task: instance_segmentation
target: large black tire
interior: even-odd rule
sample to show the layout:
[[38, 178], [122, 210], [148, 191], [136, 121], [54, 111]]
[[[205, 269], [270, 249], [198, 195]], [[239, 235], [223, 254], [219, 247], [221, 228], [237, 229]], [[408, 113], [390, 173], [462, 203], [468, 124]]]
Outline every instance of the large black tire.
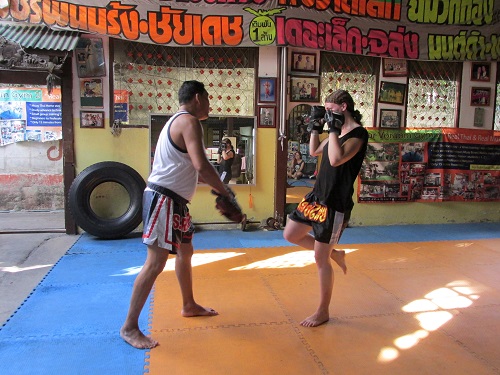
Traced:
[[[70, 187], [68, 199], [70, 211], [77, 225], [90, 234], [103, 239], [113, 239], [120, 238], [125, 236], [138, 227], [142, 220], [142, 200], [143, 192], [146, 186], [145, 182], [139, 173], [129, 166], [118, 162], [105, 161], [94, 164], [86, 168], [77, 176]], [[100, 217], [92, 210], [90, 202], [91, 195], [94, 189], [99, 185], [108, 182], [118, 183], [125, 188], [130, 198], [130, 204], [124, 213], [120, 216], [116, 218], [104, 218]]]

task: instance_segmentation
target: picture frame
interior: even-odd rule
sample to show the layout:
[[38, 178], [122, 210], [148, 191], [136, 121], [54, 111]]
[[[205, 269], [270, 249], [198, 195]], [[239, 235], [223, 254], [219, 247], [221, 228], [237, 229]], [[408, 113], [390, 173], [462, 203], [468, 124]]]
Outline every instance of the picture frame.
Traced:
[[317, 58], [318, 55], [314, 52], [292, 52], [291, 59], [291, 72], [299, 72], [316, 73], [318, 63]]
[[274, 106], [259, 106], [258, 119], [258, 127], [261, 128], [275, 128], [276, 126], [276, 107]]
[[485, 87], [472, 87], [471, 90], [471, 101], [470, 105], [473, 106], [481, 106], [483, 107], [490, 106], [491, 100], [491, 88]]
[[81, 107], [103, 107], [103, 84], [101, 78], [85, 78], [80, 80], [80, 103]]
[[104, 128], [104, 111], [80, 111], [80, 128]]
[[381, 109], [380, 111], [379, 126], [381, 128], [391, 128], [398, 129], [401, 127], [402, 117], [402, 110], [396, 109]]
[[259, 79], [259, 102], [276, 103], [276, 85], [277, 79], [275, 78], [263, 77]]
[[403, 59], [384, 58], [382, 64], [383, 76], [388, 77], [406, 77], [408, 74], [408, 68], [407, 61]]
[[489, 82], [491, 77], [491, 63], [483, 62], [473, 62], [471, 65], [471, 75], [470, 80], [472, 81]]
[[392, 82], [382, 81], [381, 80], [379, 94], [379, 100], [378, 98], [379, 103], [386, 103], [399, 105], [403, 105], [405, 100], [406, 88], [406, 84]]
[[75, 52], [78, 78], [82, 78], [99, 77], [106, 76], [106, 69], [103, 44], [102, 38], [92, 36], [90, 37], [80, 37], [75, 48]]
[[311, 76], [291, 76], [290, 79], [290, 102], [319, 102], [320, 96], [320, 78]]

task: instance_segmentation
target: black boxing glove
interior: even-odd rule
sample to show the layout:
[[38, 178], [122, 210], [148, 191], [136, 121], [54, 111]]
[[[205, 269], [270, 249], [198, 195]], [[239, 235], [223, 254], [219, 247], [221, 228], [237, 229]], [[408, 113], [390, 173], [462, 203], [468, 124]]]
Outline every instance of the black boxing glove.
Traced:
[[325, 107], [316, 105], [311, 107], [310, 118], [314, 120], [317, 120], [322, 119], [325, 117], [326, 111]]
[[329, 110], [327, 110], [324, 119], [328, 126], [328, 132], [330, 133], [334, 132], [339, 136], [340, 136], [342, 127], [345, 121], [344, 115], [341, 113], [336, 112]]
[[312, 106], [311, 109], [307, 130], [309, 133], [313, 131], [318, 131], [318, 134], [322, 134], [325, 121], [324, 120], [325, 114], [326, 116], [326, 111], [324, 106]]

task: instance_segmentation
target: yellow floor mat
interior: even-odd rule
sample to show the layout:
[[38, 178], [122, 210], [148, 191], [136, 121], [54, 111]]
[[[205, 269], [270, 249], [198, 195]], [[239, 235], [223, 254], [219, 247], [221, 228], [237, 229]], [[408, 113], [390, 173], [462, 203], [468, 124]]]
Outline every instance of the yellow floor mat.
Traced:
[[318, 279], [313, 252], [295, 247], [280, 247], [249, 249], [224, 249], [196, 252], [193, 259], [193, 276], [195, 296], [198, 303], [216, 309], [221, 315], [213, 317], [182, 318], [180, 314], [181, 306], [180, 293], [171, 258], [156, 284], [152, 301], [151, 334], [161, 345], [151, 350], [145, 368], [145, 373], [175, 375], [214, 374], [274, 374], [301, 375], [334, 374], [499, 374], [500, 358], [497, 354], [499, 327], [500, 288], [500, 240], [475, 240], [405, 243], [346, 245], [339, 247], [347, 250], [348, 275], [343, 275], [335, 265], [335, 283], [328, 324], [313, 328], [303, 328], [298, 322], [315, 311], [319, 300]]

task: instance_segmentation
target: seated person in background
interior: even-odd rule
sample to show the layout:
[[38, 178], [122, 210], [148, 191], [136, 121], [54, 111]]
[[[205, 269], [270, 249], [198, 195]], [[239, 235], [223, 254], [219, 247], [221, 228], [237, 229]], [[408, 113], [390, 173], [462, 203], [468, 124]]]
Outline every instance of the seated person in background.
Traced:
[[302, 172], [305, 166], [305, 163], [300, 152], [296, 151], [294, 154], [294, 156], [291, 169], [289, 170], [287, 174], [289, 178], [298, 179], [299, 179], [303, 176], [303, 172]]

